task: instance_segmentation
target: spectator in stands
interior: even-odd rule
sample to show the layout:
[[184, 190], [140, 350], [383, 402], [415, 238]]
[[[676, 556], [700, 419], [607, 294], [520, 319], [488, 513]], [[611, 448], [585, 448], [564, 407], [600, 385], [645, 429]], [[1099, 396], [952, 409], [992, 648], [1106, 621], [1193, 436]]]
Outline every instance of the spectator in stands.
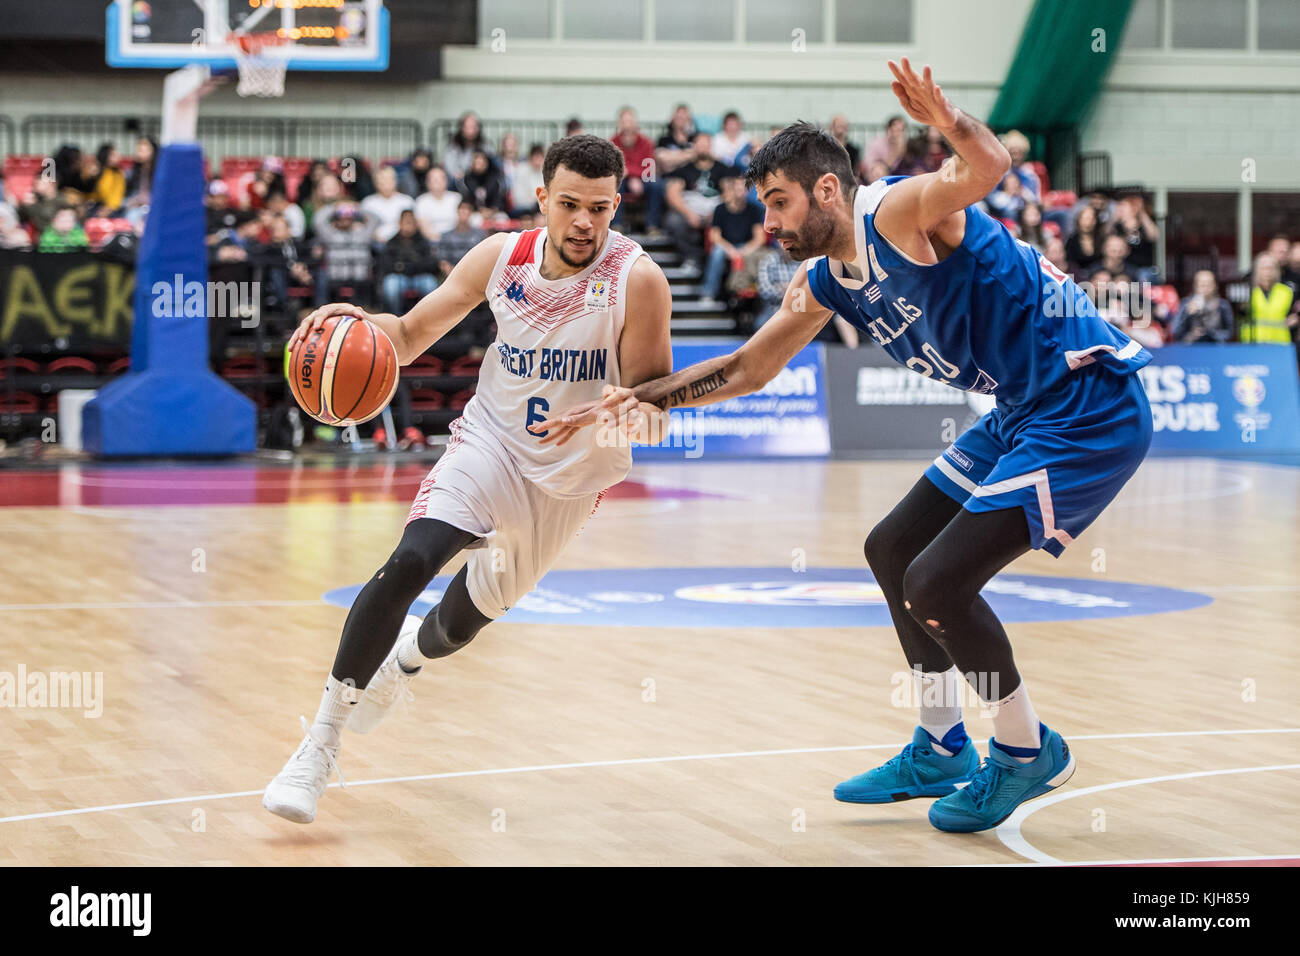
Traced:
[[460, 193], [450, 189], [447, 174], [441, 166], [433, 166], [426, 175], [427, 191], [415, 201], [414, 213], [422, 234], [430, 241], [437, 241], [442, 234], [455, 228], [457, 221], [457, 211], [464, 201]]
[[[64, 145], [53, 155], [53, 163], [58, 191], [80, 194], [89, 192], [93, 187], [93, 178], [88, 184], [83, 178], [83, 157], [80, 148], [70, 145]], [[80, 196], [65, 196], [71, 202], [80, 202]]]
[[1172, 341], [1185, 344], [1205, 342], [1226, 343], [1231, 339], [1234, 321], [1233, 311], [1228, 301], [1220, 296], [1215, 274], [1209, 270], [1201, 270], [1194, 275], [1193, 294], [1183, 300], [1171, 323], [1170, 331]]
[[716, 162], [711, 151], [711, 136], [699, 132], [694, 141], [694, 160], [677, 168], [668, 178], [666, 184], [666, 201], [669, 208], [665, 220], [665, 228], [672, 236], [681, 254], [688, 264], [695, 268], [701, 268], [703, 264], [702, 232], [708, 225], [713, 211], [721, 201], [720, 183], [724, 177], [742, 175], [737, 168]]
[[1101, 258], [1101, 247], [1104, 234], [1099, 224], [1095, 207], [1091, 204], [1083, 204], [1075, 214], [1073, 230], [1066, 242], [1066, 258], [1070, 265], [1069, 271], [1081, 274], [1087, 274]]
[[1011, 172], [1017, 176], [1023, 186], [1026, 198], [1041, 204], [1042, 198], [1042, 185], [1036, 172], [1028, 162], [1027, 158], [1030, 148], [1030, 143], [1027, 137], [1017, 130], [1012, 130], [1002, 137], [1003, 143], [1011, 157]]
[[38, 239], [50, 225], [56, 213], [60, 210], [68, 207], [67, 201], [60, 195], [57, 180], [42, 174], [37, 176], [33, 182], [32, 192], [20, 206], [18, 210], [20, 221], [25, 225], [30, 224]]
[[474, 209], [470, 203], [464, 202], [457, 209], [457, 223], [453, 229], [442, 234], [437, 242], [435, 250], [440, 270], [445, 274], [449, 274], [453, 267], [479, 242], [486, 237], [485, 231], [470, 224]]
[[303, 209], [309, 222], [314, 212], [314, 197], [322, 179], [333, 174], [326, 161], [317, 159], [310, 164], [307, 174], [300, 183], [295, 200]]
[[743, 168], [747, 166], [753, 151], [753, 142], [744, 130], [740, 115], [734, 111], [729, 111], [723, 118], [722, 130], [712, 138], [711, 148], [714, 158], [722, 164]]
[[1110, 321], [1114, 314], [1114, 310], [1110, 286], [1111, 282], [1111, 275], [1107, 270], [1099, 266], [1092, 271], [1084, 282], [1083, 288], [1089, 295], [1102, 318]]
[[507, 132], [501, 139], [497, 156], [497, 164], [503, 178], [507, 195], [511, 192], [515, 177], [520, 167], [527, 162], [519, 156], [519, 139], [513, 132]]
[[874, 139], [868, 144], [863, 160], [868, 169], [874, 163], [879, 162], [884, 164], [887, 169], [892, 170], [903, 158], [907, 143], [906, 122], [902, 116], [894, 115], [887, 120], [884, 133]]
[[339, 162], [340, 168], [339, 176], [346, 191], [351, 198], [359, 203], [375, 192], [375, 188], [366, 159], [356, 154], [342, 157]]
[[836, 114], [831, 118], [828, 129], [831, 134], [847, 151], [850, 159], [851, 166], [855, 175], [862, 176], [861, 164], [862, 157], [860, 149], [848, 139], [849, 129], [849, 120], [842, 114]]
[[751, 204], [742, 177], [729, 176], [721, 180], [722, 202], [713, 210], [709, 233], [710, 245], [701, 291], [702, 298], [712, 300], [720, 299], [723, 281], [729, 267], [742, 273], [737, 283], [752, 285], [757, 275], [756, 254], [766, 246], [767, 236], [763, 228], [764, 212], [762, 208]]
[[1057, 236], [1048, 236], [1043, 254], [1045, 259], [1063, 273], [1071, 272], [1066, 251], [1066, 244]]
[[1076, 217], [1084, 206], [1089, 206], [1093, 209], [1096, 219], [1096, 224], [1103, 234], [1107, 230], [1112, 214], [1112, 203], [1105, 191], [1096, 190], [1087, 194], [1074, 205], [1072, 212]]
[[661, 179], [683, 165], [695, 159], [694, 140], [697, 131], [688, 107], [684, 104], [679, 104], [675, 109], [664, 133], [657, 142], [655, 156], [659, 174]]
[[391, 313], [400, 316], [406, 312], [405, 299], [408, 292], [418, 292], [421, 297], [437, 288], [436, 267], [432, 245], [421, 234], [413, 210], [405, 210], [400, 215], [398, 231], [386, 243], [380, 262], [382, 298], [386, 309]]
[[85, 231], [78, 222], [75, 211], [70, 208], [62, 208], [54, 216], [50, 225], [39, 237], [38, 251], [44, 253], [63, 253], [87, 250], [89, 243]]
[[882, 160], [874, 160], [867, 164], [867, 168], [864, 174], [864, 179], [865, 183], [869, 184], [890, 175], [890, 169]]
[[[759, 308], [754, 329], [761, 328], [781, 307], [788, 284], [793, 278], [800, 264], [785, 249], [778, 246], [762, 254], [758, 266], [757, 284]], [[851, 348], [857, 348], [860, 342], [857, 329], [838, 315], [832, 315], [831, 319], [815, 337], [814, 341], [844, 344]]]
[[1297, 293], [1297, 298], [1300, 299], [1300, 239], [1290, 245], [1286, 268], [1283, 271], [1283, 281], [1287, 282]]
[[31, 243], [29, 235], [21, 223], [10, 193], [4, 182], [2, 173], [0, 173], [0, 249], [28, 249]]
[[478, 212], [487, 217], [492, 217], [505, 210], [507, 203], [507, 192], [504, 179], [501, 173], [485, 150], [475, 150], [469, 170], [464, 174], [462, 193]]
[[273, 191], [288, 192], [284, 174], [283, 160], [275, 156], [266, 156], [248, 187], [249, 209], [258, 210], [266, 208], [268, 195]]
[[[631, 107], [625, 107], [618, 113], [618, 125], [612, 140], [624, 153], [625, 175], [620, 187], [623, 204], [645, 202], [645, 229], [654, 236], [661, 233], [664, 193], [664, 186], [656, 171], [654, 144], [640, 130], [636, 113]], [[617, 226], [622, 223], [623, 209], [621, 204], [612, 223]]]
[[1108, 275], [1112, 282], [1124, 281], [1129, 282], [1133, 281], [1133, 276], [1128, 265], [1129, 245], [1121, 236], [1109, 235], [1103, 242], [1100, 266]]
[[1300, 320], [1296, 315], [1297, 301], [1293, 288], [1280, 281], [1280, 269], [1276, 259], [1264, 252], [1255, 259], [1251, 291], [1241, 326], [1240, 341], [1254, 343], [1290, 344]]
[[895, 175], [910, 176], [919, 175], [930, 171], [927, 166], [927, 160], [929, 145], [924, 131], [920, 131], [907, 140], [902, 157], [895, 165], [890, 172]]
[[89, 199], [99, 215], [110, 216], [115, 214], [122, 208], [126, 194], [126, 178], [120, 169], [118, 152], [112, 144], [106, 142], [101, 145], [96, 155], [96, 164], [98, 171]]
[[1026, 194], [1021, 180], [1012, 172], [1008, 172], [999, 185], [985, 200], [992, 214], [999, 219], [1013, 223], [1018, 220], [1021, 211], [1030, 197]]
[[[289, 302], [289, 288], [294, 285], [311, 287], [313, 281], [312, 274], [292, 229], [292, 224], [285, 216], [273, 213], [270, 217], [267, 240], [253, 247], [249, 253], [249, 261], [263, 268], [269, 294], [267, 305], [271, 311], [286, 314]], [[282, 192], [271, 193], [271, 199], [285, 196]]]
[[528, 162], [517, 167], [509, 198], [511, 216], [517, 218], [537, 212], [539, 208], [536, 189], [544, 184], [542, 172], [544, 167], [545, 149], [542, 145], [534, 143], [530, 148]]
[[1149, 349], [1163, 347], [1165, 340], [1162, 323], [1155, 320], [1151, 312], [1151, 302], [1139, 302], [1139, 286], [1125, 274], [1114, 276], [1111, 285], [1111, 300], [1113, 304], [1109, 320], [1141, 345]]
[[427, 180], [428, 172], [434, 164], [432, 152], [428, 148], [421, 147], [414, 150], [408, 158], [397, 166], [398, 184], [399, 192], [414, 197], [420, 195]]
[[215, 179], [209, 183], [206, 216], [206, 242], [209, 247], [215, 247], [224, 242], [234, 241], [238, 228], [252, 218], [252, 214], [247, 211], [235, 208], [230, 204], [229, 187], [225, 180]]
[[1265, 250], [1283, 270], [1287, 263], [1291, 242], [1285, 234], [1277, 234], [1270, 239]]
[[1155, 242], [1158, 236], [1158, 229], [1147, 212], [1142, 194], [1131, 192], [1124, 195], [1117, 201], [1110, 227], [1111, 233], [1124, 239], [1129, 248], [1127, 259], [1127, 271], [1141, 281], [1156, 281], [1159, 272], [1154, 265]]
[[319, 178], [310, 202], [311, 209], [303, 208], [313, 236], [318, 231], [321, 225], [327, 221], [335, 206], [347, 198], [342, 183], [332, 173]]
[[567, 137], [582, 134], [584, 129], [581, 119], [577, 117], [572, 117], [566, 123], [564, 136]]
[[1048, 236], [1043, 227], [1041, 210], [1037, 203], [1027, 201], [1022, 208], [1017, 221], [1018, 229], [1018, 238], [1032, 246], [1041, 252], [1045, 250]]
[[342, 201], [322, 209], [317, 215], [316, 240], [321, 264], [316, 270], [316, 306], [340, 299], [339, 287], [350, 286], [354, 291], [353, 299], [359, 303], [369, 301], [372, 262], [371, 241], [375, 223], [372, 217], [352, 201]]
[[156, 142], [149, 136], [139, 136], [136, 141], [134, 149], [134, 161], [126, 180], [126, 194], [124, 216], [133, 223], [137, 230], [141, 229], [149, 208], [158, 147]]
[[375, 222], [373, 237], [374, 241], [381, 244], [386, 242], [396, 234], [402, 213], [414, 210], [414, 200], [408, 195], [398, 192], [396, 170], [390, 166], [383, 166], [374, 177], [376, 192], [361, 201], [361, 207]]
[[285, 220], [292, 240], [299, 241], [304, 239], [306, 232], [306, 219], [303, 210], [296, 204], [290, 202], [284, 190], [273, 190], [266, 196], [266, 210], [274, 216], [281, 217]]
[[937, 127], [929, 126], [924, 133], [925, 150], [922, 163], [927, 172], [936, 172], [952, 154], [952, 150]]

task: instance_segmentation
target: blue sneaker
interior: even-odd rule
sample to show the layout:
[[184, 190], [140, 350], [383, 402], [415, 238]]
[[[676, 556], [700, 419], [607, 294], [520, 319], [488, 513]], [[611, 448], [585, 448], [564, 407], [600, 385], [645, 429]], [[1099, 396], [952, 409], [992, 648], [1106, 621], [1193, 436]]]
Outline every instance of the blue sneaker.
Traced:
[[1063, 785], [1075, 771], [1075, 761], [1064, 738], [1042, 725], [1040, 755], [1029, 763], [1022, 763], [990, 743], [989, 756], [978, 769], [968, 786], [936, 802], [929, 810], [929, 820], [936, 829], [951, 832], [975, 832], [994, 828], [1010, 816], [1018, 805]]
[[864, 804], [887, 803], [923, 797], [941, 797], [953, 794], [959, 784], [968, 782], [979, 766], [979, 757], [973, 741], [968, 738], [960, 752], [948, 758], [933, 751], [929, 734], [922, 727], [917, 727], [911, 743], [883, 765], [840, 783], [834, 790], [835, 799], [844, 802]]

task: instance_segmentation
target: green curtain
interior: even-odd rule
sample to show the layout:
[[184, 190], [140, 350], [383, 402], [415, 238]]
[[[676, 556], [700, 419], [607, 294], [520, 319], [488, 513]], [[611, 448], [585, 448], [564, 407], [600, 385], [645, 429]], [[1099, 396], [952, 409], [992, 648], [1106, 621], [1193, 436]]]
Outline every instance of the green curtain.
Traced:
[[[1042, 156], [1047, 132], [1079, 126], [1088, 112], [1120, 47], [1123, 31], [1133, 0], [1036, 0], [1025, 24], [1016, 53], [988, 121], [990, 127], [999, 132], [1017, 128], [1031, 139], [1034, 155]], [[1098, 50], [1104, 40], [1104, 53]]]

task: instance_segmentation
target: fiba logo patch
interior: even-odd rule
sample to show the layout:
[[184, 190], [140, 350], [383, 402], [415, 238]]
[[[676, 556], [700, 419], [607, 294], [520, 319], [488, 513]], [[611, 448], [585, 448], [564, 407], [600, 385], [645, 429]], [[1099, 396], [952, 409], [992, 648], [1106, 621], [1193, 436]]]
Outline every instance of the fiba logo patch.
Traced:
[[589, 281], [586, 294], [585, 304], [588, 309], [599, 311], [608, 309], [610, 305], [609, 297], [610, 289], [610, 281], [603, 279], [594, 279]]
[[1265, 395], [1265, 387], [1263, 381], [1254, 375], [1246, 374], [1234, 379], [1232, 389], [1234, 398], [1242, 405], [1251, 408], [1256, 408], [1263, 402]]

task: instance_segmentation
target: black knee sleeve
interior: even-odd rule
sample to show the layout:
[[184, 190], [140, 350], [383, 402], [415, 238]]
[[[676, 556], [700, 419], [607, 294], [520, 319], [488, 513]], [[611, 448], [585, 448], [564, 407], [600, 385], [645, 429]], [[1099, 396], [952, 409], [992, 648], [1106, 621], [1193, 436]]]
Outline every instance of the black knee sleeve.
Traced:
[[437, 607], [425, 617], [418, 636], [418, 645], [421, 653], [427, 658], [438, 658], [447, 656], [465, 647], [491, 619], [482, 614], [469, 596], [466, 583], [467, 569], [463, 567], [448, 587]]

